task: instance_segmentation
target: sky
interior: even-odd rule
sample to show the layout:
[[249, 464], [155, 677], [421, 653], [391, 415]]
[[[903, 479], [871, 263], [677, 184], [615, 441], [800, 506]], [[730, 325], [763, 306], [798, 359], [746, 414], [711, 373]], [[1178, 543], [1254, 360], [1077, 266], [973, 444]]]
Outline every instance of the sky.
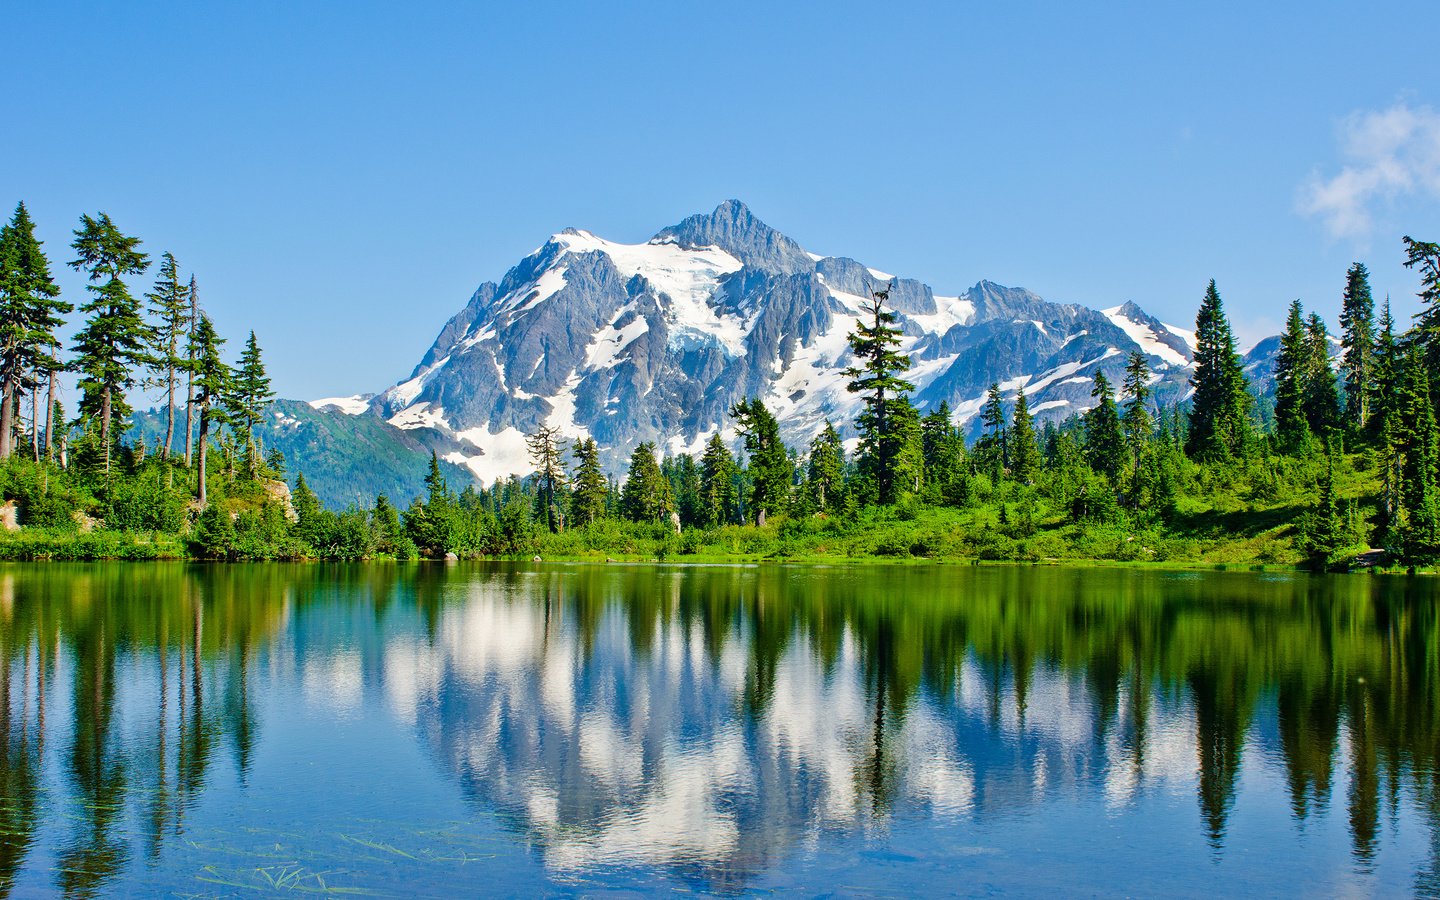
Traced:
[[[850, 256], [954, 294], [985, 278], [1051, 298], [1105, 308], [1132, 299], [1163, 320], [1189, 326], [1208, 279], [1215, 278], [1242, 342], [1277, 331], [1293, 298], [1335, 321], [1348, 265], [1364, 260], [1378, 298], [1390, 294], [1402, 320], [1417, 309], [1418, 277], [1402, 267], [1401, 235], [1440, 241], [1440, 68], [1433, 51], [1433, 3], [1345, 4], [966, 3], [480, 4], [258, 3], [9, 4], [0, 38], [6, 85], [0, 96], [0, 210], [25, 201], [70, 299], [80, 299], [84, 281], [64, 265], [79, 215], [103, 211], [155, 256], [168, 249], [200, 283], [202, 301], [235, 353], [253, 328], [282, 397], [311, 398], [377, 391], [407, 376], [449, 316], [553, 233], [571, 225], [631, 243], [732, 196], [813, 252]], [[154, 270], [131, 283], [138, 294], [153, 282]]]

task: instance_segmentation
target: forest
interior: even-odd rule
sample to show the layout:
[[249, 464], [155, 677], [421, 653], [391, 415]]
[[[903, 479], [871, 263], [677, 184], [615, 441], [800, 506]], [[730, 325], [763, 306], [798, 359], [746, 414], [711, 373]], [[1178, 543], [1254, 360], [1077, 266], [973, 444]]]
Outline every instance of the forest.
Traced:
[[[994, 384], [980, 413], [982, 433], [971, 445], [946, 405], [924, 412], [913, 404], [902, 332], [882, 286], [851, 333], [847, 389], [863, 399], [854, 423], [830, 423], [805, 447], [786, 446], [779, 421], [759, 398], [742, 399], [729, 410], [738, 453], [716, 431], [699, 455], [662, 455], [653, 442], [637, 446], [623, 467], [591, 439], [573, 440], [546, 426], [528, 438], [534, 474], [454, 490], [433, 454], [425, 494], [400, 506], [382, 494], [367, 507], [327, 510], [279, 452], [267, 452], [255, 432], [275, 396], [253, 331], [233, 364], [200, 300], [199, 286], [170, 253], [161, 253], [151, 288], [138, 298], [128, 282], [152, 269], [149, 255], [105, 214], [81, 216], [68, 264], [89, 279], [83, 302], [64, 300], [23, 202], [0, 233], [0, 489], [5, 501], [0, 559], [183, 558], [227, 560], [524, 557], [591, 559], [795, 560], [908, 559], [1305, 566], [1318, 570], [1433, 566], [1440, 558], [1440, 441], [1435, 408], [1440, 385], [1440, 244], [1403, 238], [1404, 264], [1420, 276], [1422, 310], [1408, 329], [1397, 327], [1386, 299], [1378, 313], [1365, 266], [1356, 262], [1344, 276], [1338, 342], [1320, 316], [1292, 302], [1276, 362], [1273, 391], [1261, 391], [1246, 377], [1218, 287], [1211, 280], [1199, 303], [1190, 396], [1179, 405], [1156, 405], [1146, 357], [1132, 352], [1117, 385], [1097, 370], [1090, 409], [1063, 422], [1036, 424], [1022, 388], [1011, 400]], [[134, 399], [159, 391], [166, 436], [153, 447], [127, 438]], [[58, 375], [72, 372], [80, 395], [72, 412], [56, 397]], [[80, 326], [67, 349], [59, 335], [74, 312]]]

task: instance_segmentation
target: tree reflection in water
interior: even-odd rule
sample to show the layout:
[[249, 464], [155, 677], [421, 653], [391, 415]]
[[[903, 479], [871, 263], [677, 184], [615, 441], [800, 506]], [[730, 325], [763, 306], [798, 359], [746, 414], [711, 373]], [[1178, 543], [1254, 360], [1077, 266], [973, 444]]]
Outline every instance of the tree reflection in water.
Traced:
[[1440, 892], [1440, 620], [1432, 581], [1049, 569], [883, 569], [584, 567], [10, 565], [0, 573], [0, 889], [9, 894], [26, 864], [52, 866], [50, 885], [71, 896], [95, 896], [161, 859], [183, 834], [219, 758], [245, 783], [254, 766], [266, 693], [314, 681], [327, 702], [382, 705], [481, 811], [501, 815], [558, 873], [610, 866], [654, 866], [718, 889], [739, 887], [816, 841], [934, 818], [984, 822], [1071, 798], [1096, 798], [1123, 814], [1163, 787], [1194, 791], [1197, 833], [1223, 856], [1231, 822], [1249, 801], [1239, 790], [1242, 773], [1274, 758], [1296, 829], [1342, 805], [1357, 873], [1375, 867], [1388, 831], [1419, 821], [1429, 830], [1430, 858], [1414, 875], [1417, 892]]

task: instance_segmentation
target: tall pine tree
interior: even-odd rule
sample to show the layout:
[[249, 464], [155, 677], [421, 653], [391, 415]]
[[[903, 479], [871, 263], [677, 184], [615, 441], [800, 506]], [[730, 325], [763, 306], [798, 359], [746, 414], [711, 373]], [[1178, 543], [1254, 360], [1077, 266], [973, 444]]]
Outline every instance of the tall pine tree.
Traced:
[[745, 449], [750, 456], [749, 472], [751, 487], [749, 505], [758, 525], [764, 525], [767, 517], [783, 510], [788, 502], [793, 469], [787, 450], [781, 439], [778, 421], [759, 398], [752, 398], [733, 405], [730, 413], [736, 420], [744, 440]]
[[605, 516], [606, 502], [609, 486], [600, 463], [598, 447], [595, 441], [587, 438], [576, 442], [573, 453], [577, 464], [575, 472], [571, 501], [571, 521], [580, 526], [592, 524]]
[[1240, 358], [1235, 350], [1234, 338], [1213, 278], [1207, 288], [1197, 317], [1196, 332], [1195, 370], [1190, 381], [1194, 391], [1189, 419], [1188, 452], [1197, 459], [1215, 461], [1231, 458], [1244, 452], [1249, 438], [1249, 414], [1250, 397]]
[[1345, 399], [1345, 417], [1351, 430], [1356, 433], [1363, 433], [1368, 427], [1374, 375], [1375, 325], [1374, 304], [1366, 267], [1357, 261], [1348, 270], [1340, 317], [1343, 355], [1341, 365], [1342, 382]]
[[96, 219], [84, 214], [72, 245], [78, 257], [69, 264], [78, 271], [87, 271], [93, 298], [80, 308], [88, 317], [81, 331], [75, 336], [73, 368], [79, 375], [81, 417], [92, 422], [98, 419], [104, 473], [110, 474], [114, 435], [112, 425], [114, 419], [127, 420], [130, 410], [125, 401], [125, 391], [134, 385], [136, 368], [149, 364], [150, 329], [143, 318], [139, 303], [131, 294], [121, 277], [141, 274], [149, 266], [148, 256], [139, 251], [140, 239], [124, 235], [103, 212]]
[[1307, 379], [1310, 360], [1309, 340], [1301, 303], [1298, 299], [1291, 303], [1285, 331], [1282, 336], [1275, 366], [1275, 399], [1274, 408], [1276, 435], [1282, 448], [1287, 452], [1295, 452], [1306, 446], [1310, 432], [1306, 406], [1309, 390]]
[[566, 448], [557, 427], [545, 425], [527, 438], [527, 446], [532, 464], [535, 466], [538, 491], [537, 499], [542, 508], [547, 528], [553, 534], [563, 530], [563, 514], [561, 508], [561, 493], [567, 482], [567, 474], [563, 456]]
[[176, 421], [176, 396], [179, 376], [184, 370], [187, 362], [185, 343], [189, 330], [190, 308], [189, 287], [181, 282], [175, 257], [168, 251], [162, 254], [157, 280], [152, 291], [146, 294], [150, 313], [155, 321], [151, 351], [154, 376], [152, 383], [164, 389], [166, 397], [166, 430], [162, 448], [162, 458], [168, 460], [171, 454]]
[[249, 474], [254, 475], [254, 462], [259, 456], [255, 430], [263, 418], [264, 411], [274, 399], [275, 395], [265, 368], [255, 333], [251, 330], [234, 373], [232, 390], [228, 399], [229, 414], [232, 425], [239, 430], [243, 439], [246, 459], [252, 461]]
[[[72, 310], [74, 306], [59, 299], [60, 290], [53, 280], [42, 244], [34, 235], [34, 225], [24, 204], [19, 203], [9, 223], [0, 229], [0, 387], [0, 459], [8, 458], [13, 451], [14, 411], [17, 392], [24, 387], [37, 392], [42, 377], [52, 386], [49, 401], [53, 406], [54, 374], [62, 366], [54, 354], [59, 343], [55, 332], [63, 323], [61, 315]], [[50, 429], [47, 425], [47, 444]]]
[[718, 432], [709, 439], [701, 459], [700, 472], [701, 513], [703, 522], [709, 527], [739, 523], [739, 505], [736, 485], [737, 467], [733, 456]]
[[656, 447], [652, 442], [642, 442], [632, 454], [630, 468], [622, 490], [620, 503], [622, 514], [628, 519], [636, 522], [667, 523], [675, 510], [673, 495], [668, 481], [664, 478], [656, 458]]
[[912, 436], [901, 433], [900, 426], [908, 416], [902, 407], [910, 407], [908, 393], [914, 389], [913, 384], [899, 377], [911, 364], [908, 356], [897, 351], [902, 338], [896, 314], [887, 308], [891, 287], [873, 291], [868, 309], [869, 322], [857, 320], [855, 329], [848, 337], [851, 350], [861, 364], [844, 369], [844, 375], [852, 379], [846, 389], [864, 395], [864, 406], [855, 423], [860, 434], [859, 465], [862, 474], [873, 487], [874, 499], [883, 506], [895, 502], [903, 485], [902, 457]]
[[1018, 392], [1013, 416], [1010, 440], [1011, 474], [1018, 482], [1027, 483], [1033, 481], [1039, 470], [1040, 462], [1040, 455], [1033, 424], [1033, 418], [1028, 409], [1028, 402], [1022, 387]]
[[224, 341], [215, 331], [208, 316], [201, 316], [194, 339], [194, 381], [195, 393], [192, 403], [198, 410], [199, 426], [198, 451], [198, 484], [197, 501], [203, 510], [208, 503], [208, 451], [211, 430], [214, 425], [228, 423], [225, 402], [230, 393], [232, 373], [219, 354]]
[[1084, 420], [1087, 459], [1093, 469], [1107, 478], [1113, 487], [1118, 488], [1127, 455], [1119, 411], [1113, 397], [1113, 390], [1103, 371], [1096, 370], [1091, 396], [1097, 400], [1096, 405], [1085, 413]]

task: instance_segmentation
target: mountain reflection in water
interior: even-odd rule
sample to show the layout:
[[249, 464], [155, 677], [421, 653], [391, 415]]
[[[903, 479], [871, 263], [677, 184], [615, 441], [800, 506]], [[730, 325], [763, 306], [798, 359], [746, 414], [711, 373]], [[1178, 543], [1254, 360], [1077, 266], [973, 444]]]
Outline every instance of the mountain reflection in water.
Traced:
[[[0, 891], [60, 891], [72, 897], [156, 887], [225, 891], [267, 867], [246, 862], [217, 873], [216, 844], [193, 840], [196, 819], [286, 830], [291, 809], [324, 804], [339, 789], [313, 759], [363, 756], [368, 750], [325, 723], [364, 717], [382, 738], [403, 738], [428, 763], [377, 775], [376, 790], [434, 787], [464, 798], [472, 817], [494, 817], [555, 885], [638, 870], [712, 891], [754, 887], [835, 846], [881, 846], [898, 831], [969, 829], [1003, 851], [1011, 822], [1058, 817], [1044, 837], [1073, 869], [1068, 884], [1108, 885], [1085, 831], [1115, 820], [1153, 842], [1153, 859], [1196, 840], [1237, 887], [1265, 877], [1265, 859], [1237, 863], [1229, 831], [1248, 808], [1283, 802], [1288, 835], [1259, 835], [1278, 852], [1325, 854], [1294, 836], [1343, 822], [1350, 857], [1324, 888], [1350, 881], [1440, 893], [1440, 619], [1433, 580], [1011, 568], [872, 569], [543, 566], [15, 566], [0, 572]], [[436, 854], [413, 872], [380, 865], [354, 847], [286, 877], [381, 890], [484, 883], [491, 874]], [[282, 784], [289, 805], [255, 808], [251, 781]], [[1189, 815], [1159, 827], [1165, 802], [1183, 796]], [[787, 886], [823, 886], [823, 871], [788, 875]], [[1202, 891], [1207, 871], [1172, 873]]]

